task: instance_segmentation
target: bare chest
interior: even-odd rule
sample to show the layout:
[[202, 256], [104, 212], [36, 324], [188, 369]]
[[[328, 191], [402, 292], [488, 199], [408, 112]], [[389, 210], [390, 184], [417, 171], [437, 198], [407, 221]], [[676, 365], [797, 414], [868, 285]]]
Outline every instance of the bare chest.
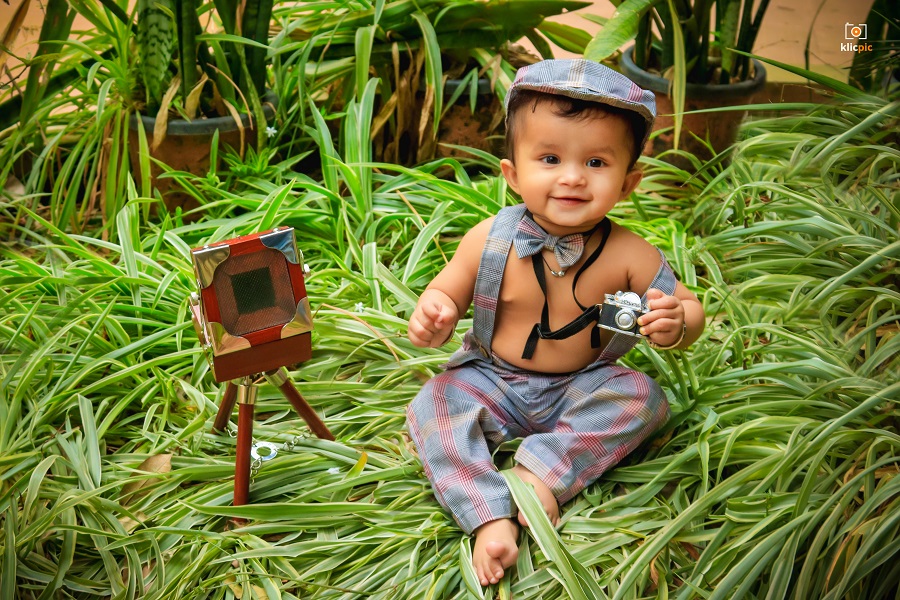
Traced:
[[[596, 359], [611, 336], [606, 330], [601, 330], [601, 348], [591, 348], [591, 331], [597, 324], [592, 324], [580, 332], [564, 340], [539, 340], [533, 358], [529, 360], [522, 359], [521, 354], [529, 335], [535, 324], [540, 322], [545, 300], [545, 295], [538, 282], [531, 258], [519, 259], [512, 250], [507, 259], [506, 268], [499, 292], [492, 348], [501, 358], [521, 367], [544, 372], [567, 372], [579, 370]], [[584, 309], [603, 302], [606, 295], [628, 288], [627, 269], [613, 259], [616, 253], [604, 251], [596, 261], [582, 272], [575, 284], [575, 276], [584, 259], [567, 270], [564, 277], [551, 276], [549, 267], [541, 261], [541, 266], [544, 270], [549, 323], [552, 330], [561, 328], [580, 316]]]
[[[627, 289], [627, 279], [625, 270], [608, 264], [601, 257], [575, 280], [578, 265], [571, 267], [562, 278], [551, 275], [549, 267], [542, 262], [541, 266], [544, 270], [546, 293], [551, 328], [557, 329], [581, 314], [583, 308], [602, 303], [606, 294], [610, 294], [622, 289]], [[499, 292], [497, 315], [514, 314], [539, 320], [544, 305], [545, 295], [540, 286], [530, 258], [520, 259], [511, 251]]]

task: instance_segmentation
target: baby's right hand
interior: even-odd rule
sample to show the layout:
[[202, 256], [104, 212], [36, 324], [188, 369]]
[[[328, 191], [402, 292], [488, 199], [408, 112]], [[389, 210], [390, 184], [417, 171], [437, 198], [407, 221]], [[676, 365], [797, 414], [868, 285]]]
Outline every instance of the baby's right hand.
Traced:
[[457, 322], [457, 310], [455, 306], [451, 307], [436, 301], [426, 300], [417, 306], [408, 324], [408, 337], [413, 344], [418, 347], [439, 347], [448, 341], [452, 334]]

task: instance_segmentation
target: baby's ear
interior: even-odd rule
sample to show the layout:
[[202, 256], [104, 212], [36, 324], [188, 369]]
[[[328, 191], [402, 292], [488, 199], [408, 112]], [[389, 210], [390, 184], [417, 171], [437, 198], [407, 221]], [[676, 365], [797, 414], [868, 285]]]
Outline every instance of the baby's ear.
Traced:
[[643, 175], [643, 171], [635, 165], [627, 172], [623, 181], [621, 192], [620, 200], [628, 197], [635, 189], [642, 179]]
[[512, 161], [508, 159], [502, 159], [500, 163], [502, 173], [510, 188], [518, 194], [519, 192], [517, 173], [516, 167]]

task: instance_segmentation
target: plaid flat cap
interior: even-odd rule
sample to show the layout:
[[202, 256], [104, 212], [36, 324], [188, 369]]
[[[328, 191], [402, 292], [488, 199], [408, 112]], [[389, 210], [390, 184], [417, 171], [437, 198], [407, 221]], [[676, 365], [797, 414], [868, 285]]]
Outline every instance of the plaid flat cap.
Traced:
[[529, 90], [562, 96], [614, 106], [623, 109], [635, 111], [645, 119], [647, 125], [645, 135], [641, 147], [645, 145], [652, 129], [656, 113], [655, 97], [652, 91], [642, 89], [627, 77], [616, 71], [596, 62], [583, 59], [552, 59], [519, 68], [506, 96], [506, 108], [520, 90]]

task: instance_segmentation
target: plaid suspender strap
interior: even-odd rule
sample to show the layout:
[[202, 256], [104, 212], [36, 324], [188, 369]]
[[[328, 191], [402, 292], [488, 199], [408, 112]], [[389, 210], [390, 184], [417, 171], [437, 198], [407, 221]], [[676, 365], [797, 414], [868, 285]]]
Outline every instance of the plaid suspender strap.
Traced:
[[[663, 252], [657, 248], [660, 258], [661, 264], [654, 278], [647, 289], [655, 288], [660, 290], [666, 295], [673, 295], [677, 284], [677, 280]], [[642, 302], [647, 303], [646, 292], [642, 298]]]
[[502, 208], [496, 216], [486, 239], [477, 276], [473, 300], [474, 313], [473, 318], [473, 334], [483, 349], [490, 352], [495, 320], [498, 297], [507, 259], [518, 224], [527, 208], [523, 204]]

